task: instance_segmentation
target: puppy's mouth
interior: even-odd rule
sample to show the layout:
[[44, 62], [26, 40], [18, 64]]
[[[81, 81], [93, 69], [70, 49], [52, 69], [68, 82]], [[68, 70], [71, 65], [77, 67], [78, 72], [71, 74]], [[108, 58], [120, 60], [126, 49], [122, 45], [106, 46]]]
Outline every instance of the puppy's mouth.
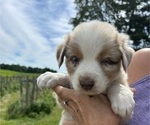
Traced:
[[81, 87], [84, 91], [89, 91], [93, 88], [94, 84], [92, 83], [84, 84], [80, 83]]
[[94, 97], [92, 96], [97, 95], [101, 94], [105, 96], [106, 96], [106, 91], [101, 92], [99, 91], [91, 91], [79, 90], [81, 91], [77, 91], [83, 94], [90, 96], [88, 97]]
[[81, 88], [79, 89], [81, 90], [76, 90], [79, 92], [86, 95], [92, 96], [100, 94], [100, 92], [98, 91], [94, 91], [93, 89], [91, 90], [85, 90]]

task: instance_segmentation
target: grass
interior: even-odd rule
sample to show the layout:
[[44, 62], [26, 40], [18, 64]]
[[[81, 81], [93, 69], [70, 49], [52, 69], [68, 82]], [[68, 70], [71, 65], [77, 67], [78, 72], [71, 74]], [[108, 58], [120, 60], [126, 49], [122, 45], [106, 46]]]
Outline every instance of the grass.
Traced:
[[48, 115], [47, 115], [44, 117], [36, 119], [27, 118], [27, 117], [19, 119], [11, 120], [2, 119], [0, 122], [0, 125], [58, 125], [60, 117], [60, 114], [61, 110], [57, 107], [56, 106], [53, 110], [52, 114]]
[[14, 103], [15, 101], [19, 99], [19, 92], [13, 92], [15, 93], [7, 94], [4, 96], [0, 98], [0, 125], [1, 125], [1, 121], [4, 119], [7, 119], [7, 110], [10, 104]]
[[15, 119], [11, 120], [7, 119], [7, 112], [8, 106], [15, 102], [15, 101], [19, 99], [19, 92], [15, 92], [15, 93], [8, 94], [1, 98], [0, 101], [0, 125], [58, 125], [60, 117], [61, 117], [61, 109], [56, 106], [53, 109], [51, 114], [49, 115], [45, 115], [34, 119], [26, 117], [18, 118], [20, 119]]
[[[0, 69], [0, 86], [2, 85], [4, 89], [1, 90], [1, 86], [0, 89], [0, 96], [6, 95], [4, 94], [7, 93], [13, 92], [11, 91], [19, 88], [18, 84], [19, 86], [19, 81], [18, 76], [24, 79], [26, 77], [27, 79], [27, 76], [30, 80], [30, 78], [33, 79], [33, 76], [35, 80], [40, 74], [36, 73], [27, 73], [14, 71], [10, 70]], [[9, 87], [9, 91], [8, 89]], [[15, 76], [17, 77], [14, 77]]]
[[[7, 93], [6, 95], [2, 96], [0, 96], [0, 125], [58, 125], [61, 114], [61, 109], [57, 107], [58, 106], [53, 107], [52, 112], [50, 115], [42, 115], [36, 118], [22, 117], [17, 119], [13, 119], [9, 120], [8, 117], [7, 110], [10, 105], [18, 100], [19, 100], [20, 96], [20, 95], [19, 91], [15, 91], [17, 92]], [[25, 73], [15, 72], [17, 71], [4, 70], [0, 69], [0, 75], [5, 76], [23, 75], [25, 76], [27, 75], [32, 76], [30, 75], [34, 76], [32, 75], [37, 75], [39, 74]]]
[[22, 76], [27, 76], [25, 75], [32, 76], [36, 76], [40, 74], [34, 73], [28, 73], [20, 72], [9, 70], [0, 69], [0, 75], [3, 76], [19, 76], [17, 75]]

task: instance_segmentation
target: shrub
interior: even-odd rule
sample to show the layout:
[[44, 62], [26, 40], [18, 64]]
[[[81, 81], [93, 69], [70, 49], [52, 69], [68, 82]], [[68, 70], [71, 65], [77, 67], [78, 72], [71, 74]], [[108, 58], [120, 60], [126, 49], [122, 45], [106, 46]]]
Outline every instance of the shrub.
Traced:
[[23, 114], [23, 110], [20, 106], [19, 101], [17, 101], [13, 103], [9, 106], [7, 111], [8, 115], [8, 119], [15, 119], [23, 116], [24, 112]]
[[47, 104], [44, 102], [39, 103], [38, 101], [38, 103], [36, 102], [32, 104], [31, 103], [30, 107], [26, 108], [25, 111], [25, 115], [29, 117], [33, 115], [34, 114], [38, 115], [36, 116], [40, 115], [41, 111], [42, 112], [46, 114], [50, 114], [51, 112], [51, 108], [49, 104]]
[[16, 102], [11, 104], [8, 109], [7, 111], [8, 115], [8, 119], [15, 119], [26, 116], [32, 118], [37, 118], [39, 115], [44, 113], [45, 114], [49, 114], [51, 113], [51, 109], [50, 105], [45, 103], [46, 102], [38, 103], [36, 102], [32, 104], [28, 107], [21, 108], [19, 103], [17, 100]]
[[52, 109], [56, 104], [55, 100], [52, 95], [52, 93], [48, 90], [44, 90], [46, 91], [41, 91], [41, 92], [38, 97], [36, 101], [32, 103], [29, 107], [22, 107], [21, 108], [20, 103], [21, 102], [17, 101], [13, 103], [9, 106], [7, 111], [8, 115], [8, 119], [16, 119], [21, 117], [25, 117], [26, 116], [32, 118], [36, 118], [40, 116], [44, 116], [46, 114], [50, 114], [52, 110]]
[[51, 108], [55, 106], [56, 106], [56, 102], [53, 96], [53, 95], [52, 91], [51, 93], [49, 89], [44, 89], [46, 90], [42, 90], [39, 94], [37, 100], [37, 102], [45, 102], [45, 103], [50, 105]]

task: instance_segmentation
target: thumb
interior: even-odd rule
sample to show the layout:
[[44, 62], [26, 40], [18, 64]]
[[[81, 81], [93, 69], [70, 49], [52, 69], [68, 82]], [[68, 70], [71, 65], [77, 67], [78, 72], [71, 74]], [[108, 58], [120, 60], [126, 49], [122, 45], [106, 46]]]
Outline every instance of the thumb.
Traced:
[[78, 95], [78, 94], [75, 90], [66, 88], [62, 86], [57, 86], [52, 89], [56, 92], [55, 93], [59, 96], [59, 98], [63, 99], [67, 99], [72, 100], [73, 98], [74, 97]]

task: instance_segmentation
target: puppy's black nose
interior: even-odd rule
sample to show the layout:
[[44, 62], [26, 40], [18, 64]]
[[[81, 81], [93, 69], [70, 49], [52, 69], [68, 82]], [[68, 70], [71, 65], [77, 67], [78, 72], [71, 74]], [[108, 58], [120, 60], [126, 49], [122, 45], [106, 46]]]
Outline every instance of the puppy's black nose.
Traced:
[[84, 77], [79, 79], [80, 84], [83, 89], [88, 90], [92, 89], [93, 85], [94, 87], [95, 81], [87, 77]]

